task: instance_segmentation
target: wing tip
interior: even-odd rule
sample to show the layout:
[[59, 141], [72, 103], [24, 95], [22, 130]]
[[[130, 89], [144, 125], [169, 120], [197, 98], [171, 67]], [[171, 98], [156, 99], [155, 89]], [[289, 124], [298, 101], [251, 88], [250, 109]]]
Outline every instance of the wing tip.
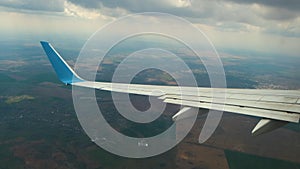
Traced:
[[40, 44], [43, 46], [49, 45], [51, 44], [47, 41], [42, 41], [44, 40], [40, 41]]
[[40, 41], [41, 44], [53, 67], [57, 75], [60, 80], [61, 81], [66, 84], [70, 84], [84, 81], [83, 79], [79, 77], [67, 63], [52, 46], [49, 42], [45, 41]]

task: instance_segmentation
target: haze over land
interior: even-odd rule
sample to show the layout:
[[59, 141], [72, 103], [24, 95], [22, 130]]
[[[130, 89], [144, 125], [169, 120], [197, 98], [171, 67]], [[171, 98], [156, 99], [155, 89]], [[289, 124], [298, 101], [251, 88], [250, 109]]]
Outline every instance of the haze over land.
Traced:
[[[251, 165], [257, 168], [275, 167], [273, 163], [277, 166], [293, 166], [297, 168], [299, 161], [299, 124], [291, 124], [286, 127], [260, 137], [251, 137], [250, 132], [257, 121], [255, 118], [236, 115], [225, 114], [221, 123], [213, 137], [203, 145], [197, 144], [197, 138], [206, 115], [202, 113], [207, 110], [201, 110], [196, 125], [189, 136], [173, 150], [157, 157], [142, 160], [126, 159], [109, 154], [97, 146], [85, 135], [80, 126], [73, 108], [71, 93], [71, 88], [60, 83], [39, 45], [26, 45], [33, 40], [29, 39], [20, 42], [6, 41], [1, 44], [6, 47], [0, 58], [3, 65], [0, 75], [1, 81], [0, 99], [1, 117], [0, 122], [1, 126], [0, 159], [0, 166], [14, 168], [26, 167], [37, 168], [52, 168], [57, 166], [64, 168], [120, 168], [124, 166], [132, 168], [138, 168], [147, 164], [148, 168], [193, 168], [197, 167], [208, 168], [227, 168], [232, 165]], [[227, 77], [228, 87], [247, 88], [255, 88], [268, 84], [282, 88], [297, 88], [300, 82], [283, 75], [291, 75], [299, 60], [295, 57], [291, 57], [283, 61], [262, 57], [258, 57], [254, 60], [238, 57], [223, 57]], [[135, 136], [145, 135], [150, 136], [161, 132], [169, 126], [172, 115], [179, 109], [175, 106], [170, 107], [161, 118], [149, 126], [142, 126], [131, 123], [119, 115], [114, 108], [109, 92], [97, 92], [98, 101], [107, 119], [115, 128], [128, 135]], [[123, 51], [122, 43], [106, 57], [98, 75], [98, 80], [110, 81], [113, 70], [128, 51]], [[151, 84], [168, 84], [172, 78], [162, 72], [154, 70], [149, 70], [139, 73], [132, 82], [138, 83]], [[190, 59], [193, 56], [181, 55], [191, 67], [200, 85], [209, 85], [208, 79], [201, 63]], [[79, 45], [71, 47], [58, 47], [59, 51], [72, 65], [80, 49]], [[147, 105], [147, 97], [132, 96], [133, 103], [143, 110]], [[258, 69], [257, 65], [268, 59], [273, 61], [264, 68]], [[236, 163], [235, 158], [240, 157], [246, 162]], [[283, 69], [290, 58], [290, 69]], [[71, 44], [73, 40], [60, 40], [60, 43], [65, 42]], [[282, 81], [277, 81], [278, 74], [282, 74]], [[239, 152], [246, 153], [245, 155], [235, 155]], [[261, 78], [261, 74], [270, 79]], [[259, 155], [252, 157], [247, 154]], [[174, 54], [178, 48], [173, 48]], [[262, 162], [256, 164], [257, 159]], [[259, 156], [272, 158], [265, 159]], [[77, 39], [79, 44], [82, 40]], [[135, 43], [133, 39], [130, 43]], [[158, 45], [153, 42], [153, 46]], [[282, 141], [282, 137], [287, 138]]]
[[[300, 168], [300, 124], [290, 124], [271, 133], [254, 138], [250, 134], [258, 119], [246, 116], [225, 113], [219, 127], [212, 137], [205, 144], [199, 145], [197, 141], [200, 130], [206, 117], [206, 109], [201, 109], [196, 124], [190, 134], [175, 148], [159, 156], [145, 159], [127, 159], [110, 154], [94, 144], [84, 132], [78, 121], [73, 107], [71, 88], [60, 83], [39, 43], [40, 40], [48, 40], [73, 67], [82, 47], [91, 34], [102, 26], [123, 16], [137, 12], [167, 12], [187, 19], [204, 32], [215, 46], [223, 62], [228, 87], [235, 88], [298, 89], [300, 89], [300, 76], [299, 72], [300, 54], [300, 3], [294, 0], [280, 1], [263, 1], [233, 0], [211, 1], [207, 0], [193, 1], [146, 0], [142, 1], [95, 1], [55, 0], [48, 3], [38, 0], [24, 1], [1, 0], [0, 5], [1, 35], [0, 46], [0, 168], [46, 168], [106, 168], [203, 168], [207, 169], [224, 168], [252, 168], [273, 169]], [[117, 45], [105, 58], [98, 71], [97, 80], [110, 81], [114, 70], [124, 58], [136, 50], [151, 47], [164, 47], [181, 57], [193, 71], [199, 86], [210, 86], [208, 75], [202, 63], [190, 52], [158, 36], [139, 36], [125, 41]], [[111, 125], [117, 130], [131, 136], [151, 136], [167, 128], [172, 123], [171, 117], [179, 108], [171, 105], [157, 121], [145, 126], [133, 123], [120, 116], [114, 107], [110, 93], [96, 91], [98, 102]], [[138, 73], [132, 83], [175, 85], [172, 77], [161, 71], [151, 69]], [[140, 96], [131, 96], [132, 103], [140, 109], [147, 109], [147, 98]], [[146, 55], [144, 61], [156, 59]], [[130, 24], [119, 30], [132, 28]], [[178, 78], [183, 78], [178, 70]]]

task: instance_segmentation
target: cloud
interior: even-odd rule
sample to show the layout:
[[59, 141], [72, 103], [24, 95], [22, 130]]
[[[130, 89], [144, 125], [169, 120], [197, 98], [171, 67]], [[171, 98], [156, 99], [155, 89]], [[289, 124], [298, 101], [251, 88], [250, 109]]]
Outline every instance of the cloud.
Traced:
[[207, 0], [198, 1], [184, 0], [124, 0], [120, 1], [116, 0], [100, 0], [102, 1], [94, 0], [88, 0], [84, 1], [80, 0], [67, 0], [75, 4], [76, 4], [86, 8], [93, 9], [101, 9], [105, 8], [116, 9], [123, 9], [129, 13], [152, 12], [160, 12], [173, 14], [178, 16], [187, 17], [199, 17], [201, 18], [210, 16], [211, 12], [215, 12], [212, 8], [214, 2]]
[[102, 16], [101, 13], [95, 10], [89, 10], [77, 5], [71, 3], [66, 1], [64, 5], [64, 11], [67, 16], [73, 16], [83, 18], [90, 19], [94, 19], [99, 17]]
[[64, 0], [53, 0], [45, 2], [46, 1], [36, 0], [1, 0], [0, 2], [0, 6], [11, 8], [19, 9], [24, 10], [33, 10], [44, 11], [59, 12], [63, 12], [64, 10]]
[[[124, 0], [120, 1], [116, 0], [84, 0], [67, 0], [73, 3], [80, 5], [86, 8], [95, 9], [104, 7], [111, 8], [121, 8], [126, 10], [130, 12], [164, 12], [179, 15], [177, 16], [198, 18], [213, 17], [223, 11], [224, 11], [224, 8], [229, 9], [226, 13], [222, 13], [223, 17], [229, 16], [233, 12], [227, 7], [234, 6], [245, 6], [250, 7], [254, 5], [259, 6], [264, 10], [268, 10], [260, 17], [264, 17], [266, 19], [273, 19], [282, 20], [294, 18], [299, 16], [300, 3], [299, 0], [284, 0], [286, 1], [278, 0], [141, 0]], [[246, 10], [238, 14], [250, 13], [254, 12], [250, 9], [250, 11]]]
[[129, 11], [136, 12], [147, 11], [151, 10], [152, 11], [156, 9], [160, 10], [162, 9], [166, 9], [172, 7], [178, 8], [183, 7], [187, 7], [191, 5], [191, 1], [189, 0], [142, 0], [144, 1], [138, 0], [124, 0], [120, 1], [118, 0], [104, 0], [100, 1], [96, 0], [88, 0], [84, 1], [80, 0], [69, 0], [70, 2], [81, 5], [84, 7], [89, 8], [98, 8], [104, 6], [111, 8], [116, 8], [118, 7], [123, 8]]
[[[201, 25], [201, 28], [206, 28], [213, 40], [223, 46], [230, 45], [229, 46], [250, 47], [256, 49], [266, 50], [273, 49], [281, 49], [281, 38], [287, 42], [285, 51], [293, 51], [295, 55], [299, 53], [299, 49], [294, 46], [299, 44], [300, 32], [300, 0], [196, 0], [101, 0], [53, 0], [49, 1], [33, 0], [0, 0], [0, 13], [4, 13], [0, 18], [5, 23], [3, 27], [8, 30], [19, 28], [15, 25], [23, 25], [29, 22], [32, 23], [27, 28], [33, 27], [37, 30], [45, 24], [52, 30], [58, 29], [57, 25], [62, 25], [66, 32], [72, 30], [76, 31], [89, 32], [98, 28], [98, 26], [130, 13], [149, 12], [160, 12], [173, 14], [184, 18], [190, 21], [196, 25]], [[249, 42], [240, 43], [249, 38]], [[45, 23], [45, 17], [48, 22]], [[288, 40], [293, 38], [293, 41]], [[266, 46], [273, 46], [269, 48]], [[63, 29], [59, 27], [59, 30]]]
[[[183, 17], [195, 23], [202, 23], [217, 27], [219, 30], [230, 31], [264, 31], [270, 33], [290, 32], [292, 29], [286, 29], [282, 26], [277, 26], [280, 24], [284, 24], [297, 25], [300, 12], [298, 10], [294, 10], [296, 6], [300, 6], [298, 0], [289, 0], [285, 1], [275, 0], [264, 0], [260, 1], [256, 0], [240, 0], [242, 1], [234, 0], [142, 0], [124, 0], [120, 1], [114, 0], [104, 0], [100, 1], [96, 0], [88, 0], [84, 1], [78, 0], [68, 0], [73, 3], [89, 9], [100, 9], [104, 14], [112, 16], [111, 14], [104, 11], [111, 11], [117, 9], [124, 12], [114, 13], [114, 17], [118, 17], [128, 13], [143, 12], [161, 12], [168, 13]], [[267, 31], [270, 27], [273, 31]], [[290, 33], [285, 33], [283, 35], [292, 34]], [[275, 29], [279, 30], [274, 31]]]
[[300, 3], [299, 0], [228, 0], [226, 1], [231, 1], [236, 3], [245, 4], [260, 4], [269, 7], [281, 8], [283, 9], [290, 10], [299, 11], [300, 7]]

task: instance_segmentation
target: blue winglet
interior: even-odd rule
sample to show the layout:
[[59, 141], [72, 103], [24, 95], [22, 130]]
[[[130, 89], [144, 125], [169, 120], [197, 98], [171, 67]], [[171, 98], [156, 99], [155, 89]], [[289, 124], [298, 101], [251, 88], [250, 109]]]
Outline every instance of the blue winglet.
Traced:
[[43, 41], [40, 42], [52, 65], [57, 75], [62, 82], [66, 84], [70, 84], [72, 83], [84, 81], [84, 80], [77, 75], [66, 62], [52, 46], [50, 43]]

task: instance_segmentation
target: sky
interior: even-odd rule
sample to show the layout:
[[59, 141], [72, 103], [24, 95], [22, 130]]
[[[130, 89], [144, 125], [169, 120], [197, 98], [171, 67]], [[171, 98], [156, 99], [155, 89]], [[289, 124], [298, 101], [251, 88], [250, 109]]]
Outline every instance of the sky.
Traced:
[[[131, 14], [145, 12], [160, 12], [172, 14], [188, 20], [204, 32], [218, 49], [231, 49], [244, 50], [286, 56], [292, 56], [299, 57], [300, 50], [299, 46], [300, 42], [300, 0], [121, 0], [52, 0], [48, 1], [34, 0], [0, 0], [0, 22], [1, 20], [0, 34], [5, 35], [20, 34], [25, 33], [34, 36], [37, 34], [56, 34], [60, 36], [65, 33], [77, 36], [90, 36], [97, 30], [106, 24], [112, 22], [121, 17]], [[126, 29], [131, 29], [129, 25]]]

